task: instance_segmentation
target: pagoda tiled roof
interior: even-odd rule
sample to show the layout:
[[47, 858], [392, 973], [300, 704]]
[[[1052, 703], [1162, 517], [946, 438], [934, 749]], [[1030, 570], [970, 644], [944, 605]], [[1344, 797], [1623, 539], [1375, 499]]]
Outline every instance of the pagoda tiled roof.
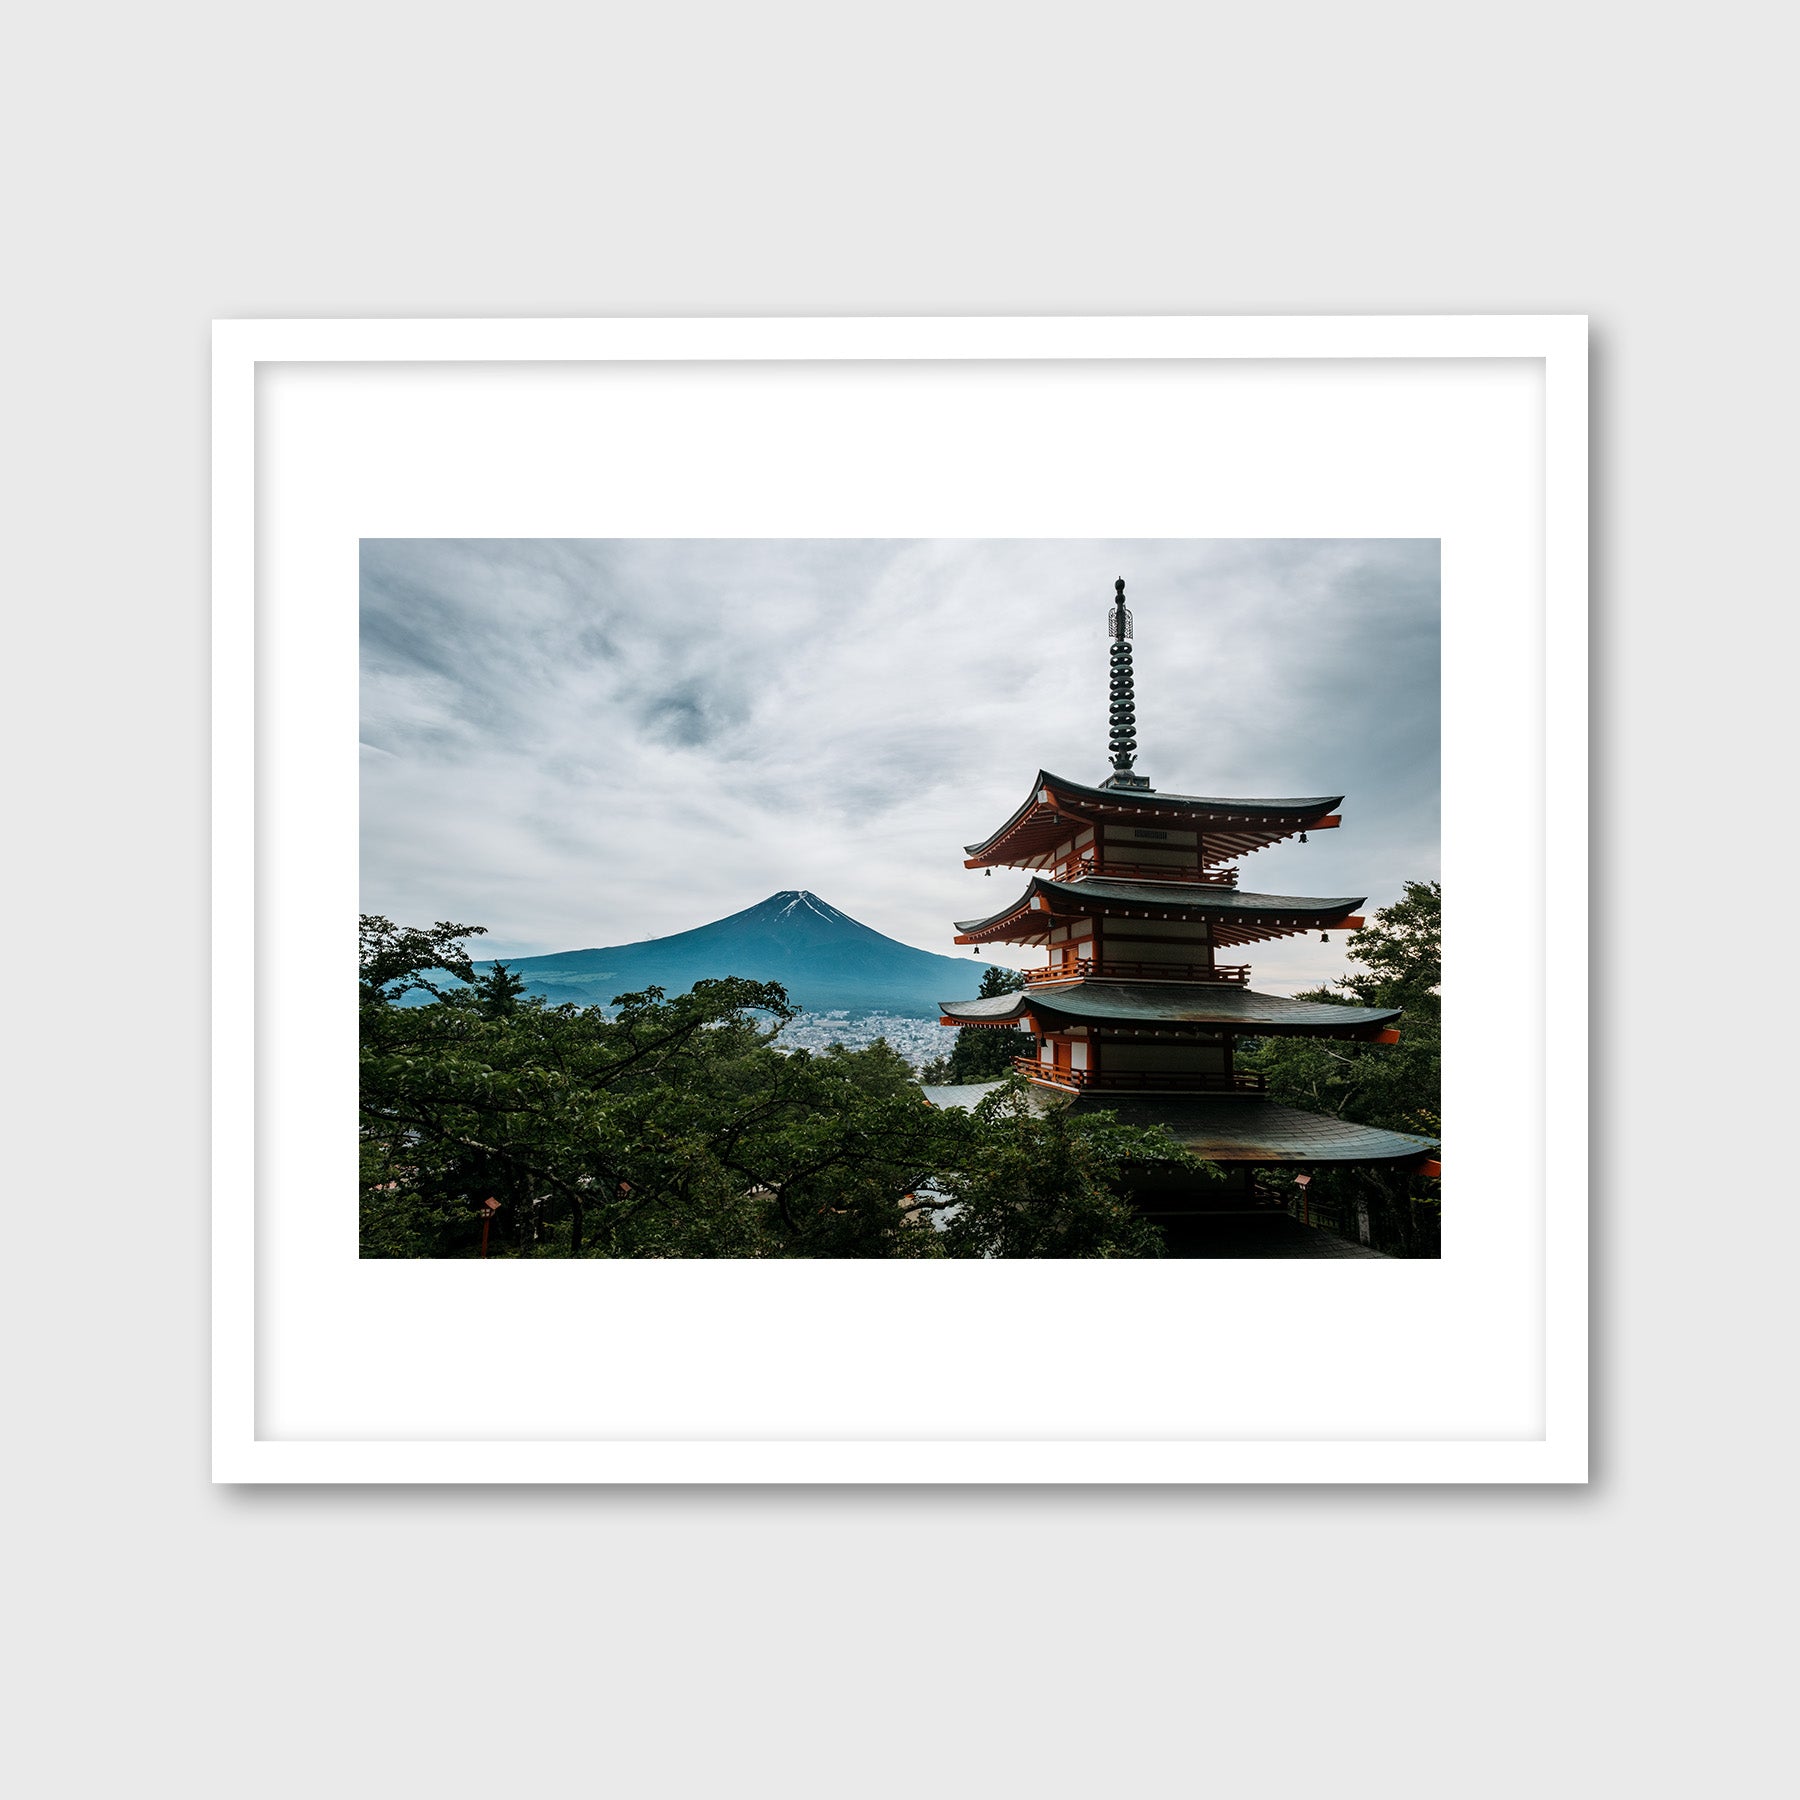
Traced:
[[975, 933], [992, 928], [1029, 909], [1032, 898], [1040, 894], [1052, 902], [1047, 912], [1039, 908], [1038, 917], [1054, 916], [1059, 899], [1067, 903], [1060, 910], [1066, 915], [1089, 912], [1097, 901], [1106, 910], [1140, 908], [1178, 915], [1182, 920], [1254, 923], [1291, 918], [1306, 924], [1338, 920], [1353, 913], [1367, 896], [1328, 899], [1255, 893], [1195, 882], [1130, 881], [1103, 877], [1089, 877], [1070, 882], [1035, 875], [1015, 902], [986, 918], [955, 922], [959, 933]]
[[1189, 820], [1201, 825], [1242, 825], [1241, 842], [1228, 848], [1220, 860], [1286, 837], [1332, 813], [1342, 803], [1343, 795], [1273, 798], [1207, 796], [1142, 789], [1109, 789], [1072, 781], [1040, 769], [1027, 799], [1002, 826], [981, 842], [964, 846], [968, 857], [986, 857], [1012, 835], [1021, 837], [1016, 847], [1022, 855], [1033, 855], [1061, 837], [1066, 823], [1043, 798], [1047, 792], [1070, 801], [1077, 812]]
[[1288, 1165], [1395, 1164], [1435, 1158], [1440, 1140], [1350, 1122], [1331, 1115], [1302, 1111], [1264, 1098], [1227, 1095], [1115, 1095], [1101, 1092], [1084, 1093], [1068, 1103], [1072, 1112], [1110, 1111], [1122, 1124], [1148, 1128], [1161, 1127], [1190, 1152], [1212, 1161]]
[[[1075, 1112], [1109, 1111], [1121, 1124], [1150, 1129], [1161, 1128], [1191, 1153], [1215, 1162], [1318, 1167], [1342, 1164], [1395, 1165], [1435, 1159], [1440, 1140], [1355, 1123], [1286, 1106], [1261, 1097], [1220, 1094], [1135, 1094], [1091, 1091], [1074, 1098], [1034, 1089], [1031, 1103], [1042, 1110], [1065, 1107]], [[970, 1109], [1001, 1084], [997, 1082], [975, 1086], [925, 1088], [925, 1094], [934, 1105]]]
[[961, 1022], [999, 1025], [1030, 1016], [1045, 1024], [1186, 1025], [1236, 1034], [1369, 1038], [1401, 1018], [1401, 1010], [1344, 1005], [1259, 993], [1229, 984], [1079, 981], [1067, 984], [940, 1004], [944, 1018]]

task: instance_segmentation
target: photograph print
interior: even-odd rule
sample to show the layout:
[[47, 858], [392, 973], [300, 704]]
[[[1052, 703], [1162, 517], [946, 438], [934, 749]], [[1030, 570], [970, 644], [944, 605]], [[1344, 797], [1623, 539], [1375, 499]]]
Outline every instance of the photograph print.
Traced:
[[1434, 1258], [1440, 1254], [1439, 544], [1434, 540], [365, 539], [361, 546], [360, 1249], [365, 1258]]

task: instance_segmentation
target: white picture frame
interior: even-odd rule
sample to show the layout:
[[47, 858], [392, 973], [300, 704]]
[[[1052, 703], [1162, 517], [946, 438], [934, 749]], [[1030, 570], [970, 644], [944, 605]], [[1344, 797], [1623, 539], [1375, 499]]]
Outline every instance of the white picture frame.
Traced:
[[[220, 1482], [1581, 1482], [1587, 1471], [1586, 942], [1586, 319], [1569, 316], [1464, 317], [221, 321], [214, 330], [213, 1475]], [[1446, 1255], [1437, 1263], [1168, 1264], [358, 1263], [355, 1246], [353, 989], [355, 554], [361, 536], [1088, 536], [1438, 536], [1445, 556]], [[917, 1371], [949, 1361], [957, 1392], [936, 1394]]]

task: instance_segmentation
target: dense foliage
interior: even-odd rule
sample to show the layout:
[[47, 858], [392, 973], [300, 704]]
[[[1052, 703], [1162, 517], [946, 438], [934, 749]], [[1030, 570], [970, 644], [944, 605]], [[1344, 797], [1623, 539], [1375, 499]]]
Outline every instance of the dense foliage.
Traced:
[[[1330, 986], [1298, 997], [1347, 1005], [1403, 1008], [1399, 1045], [1377, 1046], [1301, 1038], [1268, 1039], [1240, 1047], [1237, 1066], [1267, 1074], [1272, 1098], [1306, 1110], [1333, 1114], [1354, 1122], [1436, 1138], [1440, 1135], [1441, 891], [1439, 882], [1408, 881], [1399, 902], [1381, 910], [1347, 941], [1350, 959], [1360, 967]], [[1319, 1172], [1311, 1187], [1313, 1198], [1341, 1214], [1367, 1209], [1376, 1246], [1400, 1255], [1437, 1255], [1439, 1240], [1439, 1183], [1402, 1173], [1342, 1169]], [[1286, 1178], [1266, 1170], [1260, 1178], [1268, 1186], [1282, 1186]]]
[[[476, 975], [461, 942], [476, 929], [443, 921], [428, 931], [364, 918], [361, 1002], [362, 1248], [365, 1257], [456, 1257], [486, 1253], [512, 1256], [1039, 1257], [1156, 1256], [1161, 1239], [1123, 1197], [1129, 1167], [1151, 1161], [1205, 1170], [1164, 1138], [1099, 1119], [1040, 1114], [1015, 1080], [968, 1113], [927, 1106], [903, 1059], [883, 1042], [860, 1051], [782, 1052], [776, 1040], [792, 1010], [780, 985], [737, 979], [704, 982], [672, 999], [656, 988], [618, 997], [613, 1012], [530, 999], [503, 963]], [[424, 991], [430, 1004], [395, 1005], [399, 995]], [[458, 977], [454, 988], [431, 981], [435, 971]]]
[[[950, 1085], [980, 1084], [1011, 1075], [1015, 1057], [1035, 1054], [1035, 1040], [1024, 1031], [979, 1026], [959, 1028], [949, 1054], [928, 1063], [922, 1073], [926, 1083]], [[1025, 979], [1020, 972], [990, 964], [985, 971], [977, 994], [983, 998], [1022, 990]]]

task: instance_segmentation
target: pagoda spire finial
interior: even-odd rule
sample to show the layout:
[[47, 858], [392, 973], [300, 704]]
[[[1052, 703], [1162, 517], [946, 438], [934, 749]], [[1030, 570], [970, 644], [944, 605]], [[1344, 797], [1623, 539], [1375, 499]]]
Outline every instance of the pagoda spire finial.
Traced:
[[1135, 698], [1132, 659], [1132, 615], [1125, 603], [1125, 583], [1122, 577], [1116, 581], [1113, 608], [1109, 615], [1110, 655], [1110, 718], [1109, 741], [1112, 771], [1102, 787], [1149, 790], [1149, 779], [1133, 772], [1136, 746]]

